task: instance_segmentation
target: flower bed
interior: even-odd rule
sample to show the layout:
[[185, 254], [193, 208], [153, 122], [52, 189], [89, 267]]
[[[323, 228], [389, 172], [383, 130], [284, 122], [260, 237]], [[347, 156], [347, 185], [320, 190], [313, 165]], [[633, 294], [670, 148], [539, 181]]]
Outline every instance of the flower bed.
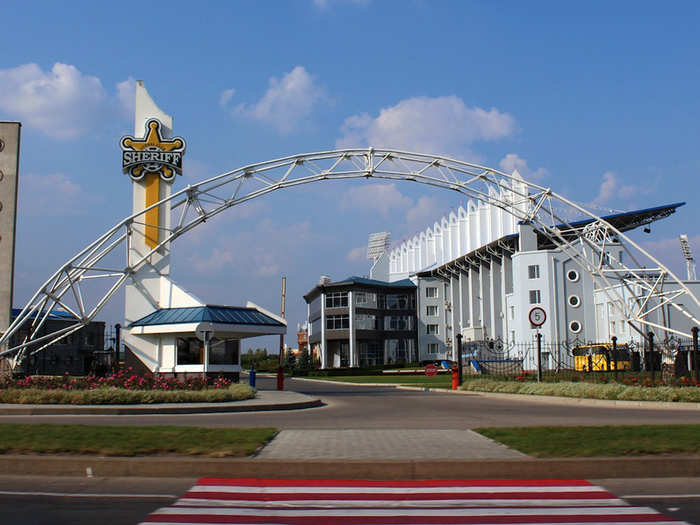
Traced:
[[22, 378], [5, 377], [0, 379], [0, 403], [25, 404], [58, 404], [95, 405], [212, 402], [223, 402], [236, 401], [255, 397], [255, 391], [247, 385], [234, 383], [225, 378], [213, 378], [191, 377], [182, 380], [151, 374], [140, 376], [127, 369], [104, 377], [86, 376], [82, 377], [62, 376], [33, 376]]
[[233, 384], [231, 380], [221, 377], [213, 378], [191, 377], [181, 380], [149, 373], [144, 375], [134, 374], [133, 369], [129, 368], [103, 377], [91, 376], [71, 376], [67, 373], [63, 376], [30, 376], [23, 378], [16, 378], [8, 377], [0, 378], [0, 390], [9, 389], [70, 390], [92, 390], [107, 387], [119, 388], [129, 390], [159, 390], [164, 391], [185, 390], [190, 391], [228, 388]]

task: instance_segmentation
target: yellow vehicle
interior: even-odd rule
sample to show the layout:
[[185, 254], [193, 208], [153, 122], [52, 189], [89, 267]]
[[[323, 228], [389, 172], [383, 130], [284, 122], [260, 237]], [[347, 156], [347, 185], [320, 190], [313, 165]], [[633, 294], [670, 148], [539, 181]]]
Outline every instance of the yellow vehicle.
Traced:
[[613, 353], [612, 344], [591, 344], [575, 347], [573, 351], [575, 371], [614, 371], [616, 362], [615, 357], [617, 357], [617, 370], [627, 370], [631, 368], [629, 347], [625, 344], [617, 345], [616, 356]]

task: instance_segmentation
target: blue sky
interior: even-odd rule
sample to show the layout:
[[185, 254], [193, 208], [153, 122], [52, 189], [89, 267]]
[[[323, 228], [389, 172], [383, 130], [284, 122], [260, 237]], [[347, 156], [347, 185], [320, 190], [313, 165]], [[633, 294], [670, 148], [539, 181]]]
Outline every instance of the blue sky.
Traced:
[[[676, 236], [688, 232], [695, 252], [700, 252], [698, 189], [699, 154], [700, 6], [697, 2], [652, 3], [648, 2], [469, 2], [301, 0], [285, 2], [176, 2], [131, 6], [91, 2], [5, 2], [0, 43], [0, 120], [23, 121], [15, 304], [19, 307], [62, 262], [130, 212], [130, 183], [120, 169], [118, 138], [132, 131], [133, 80], [142, 79], [158, 104], [174, 117], [175, 133], [187, 138], [186, 173], [174, 188], [253, 162], [344, 145], [389, 147], [444, 154], [498, 168], [518, 167], [522, 174], [571, 198], [603, 210], [625, 210], [687, 200], [688, 205], [638, 238], [670, 267], [685, 275]], [[460, 199], [451, 194], [404, 183], [323, 183], [275, 193], [230, 211], [175, 243], [174, 279], [209, 303], [242, 304], [248, 299], [278, 311], [280, 276], [288, 277], [288, 313], [292, 328], [306, 316], [302, 297], [325, 273], [336, 279], [369, 272], [362, 251], [370, 232], [388, 230], [396, 242], [432, 223]], [[121, 298], [117, 296], [100, 317], [111, 324], [120, 320]]]

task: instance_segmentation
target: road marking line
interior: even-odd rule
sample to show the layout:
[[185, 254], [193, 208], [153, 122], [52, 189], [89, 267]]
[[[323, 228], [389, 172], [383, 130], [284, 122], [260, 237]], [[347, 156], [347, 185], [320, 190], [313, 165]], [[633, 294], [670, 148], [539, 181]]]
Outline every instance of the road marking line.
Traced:
[[166, 494], [132, 494], [110, 493], [72, 493], [50, 492], [34, 492], [12, 491], [0, 491], [0, 496], [35, 496], [58, 497], [91, 498], [152, 498], [175, 499], [179, 496], [176, 495]]
[[633, 499], [666, 498], [700, 498], [700, 494], [650, 494], [648, 495], [626, 495], [620, 496], [620, 498], [627, 499]]

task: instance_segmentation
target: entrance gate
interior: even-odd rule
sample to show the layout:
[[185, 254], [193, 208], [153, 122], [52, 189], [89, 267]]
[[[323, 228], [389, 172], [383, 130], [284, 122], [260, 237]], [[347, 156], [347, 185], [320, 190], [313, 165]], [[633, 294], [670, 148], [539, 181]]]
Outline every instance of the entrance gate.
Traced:
[[[641, 333], [653, 329], [687, 337], [691, 334], [652, 322], [650, 314], [662, 308], [673, 308], [687, 317], [691, 326], [700, 326], [700, 320], [691, 312], [700, 310], [700, 301], [675, 274], [621, 231], [601, 217], [545, 187], [525, 180], [516, 173], [509, 174], [492, 168], [439, 156], [386, 149], [367, 148], [338, 150], [296, 155], [241, 167], [187, 187], [121, 221], [62, 265], [36, 292], [0, 339], [0, 349], [18, 332], [23, 335], [20, 342], [0, 352], [0, 356], [34, 354], [88, 324], [121, 287], [129, 283], [131, 276], [176, 239], [227, 209], [277, 190], [324, 180], [363, 179], [382, 179], [411, 181], [461, 193], [472, 199], [488, 203], [504, 210], [519, 220], [530, 224], [592, 277], [595, 284], [633, 328]], [[127, 265], [110, 267], [106, 262], [113, 253], [130, 253], [134, 236], [144, 236], [145, 216], [169, 202], [172, 213], [159, 243], [137, 257], [127, 257]], [[71, 315], [73, 323], [49, 334], [38, 335], [52, 309], [59, 307]], [[84, 294], [83, 287], [96, 281], [103, 283], [99, 294]], [[607, 249], [613, 244], [624, 252], [624, 262]], [[583, 227], [573, 225], [572, 215], [588, 219]]]

